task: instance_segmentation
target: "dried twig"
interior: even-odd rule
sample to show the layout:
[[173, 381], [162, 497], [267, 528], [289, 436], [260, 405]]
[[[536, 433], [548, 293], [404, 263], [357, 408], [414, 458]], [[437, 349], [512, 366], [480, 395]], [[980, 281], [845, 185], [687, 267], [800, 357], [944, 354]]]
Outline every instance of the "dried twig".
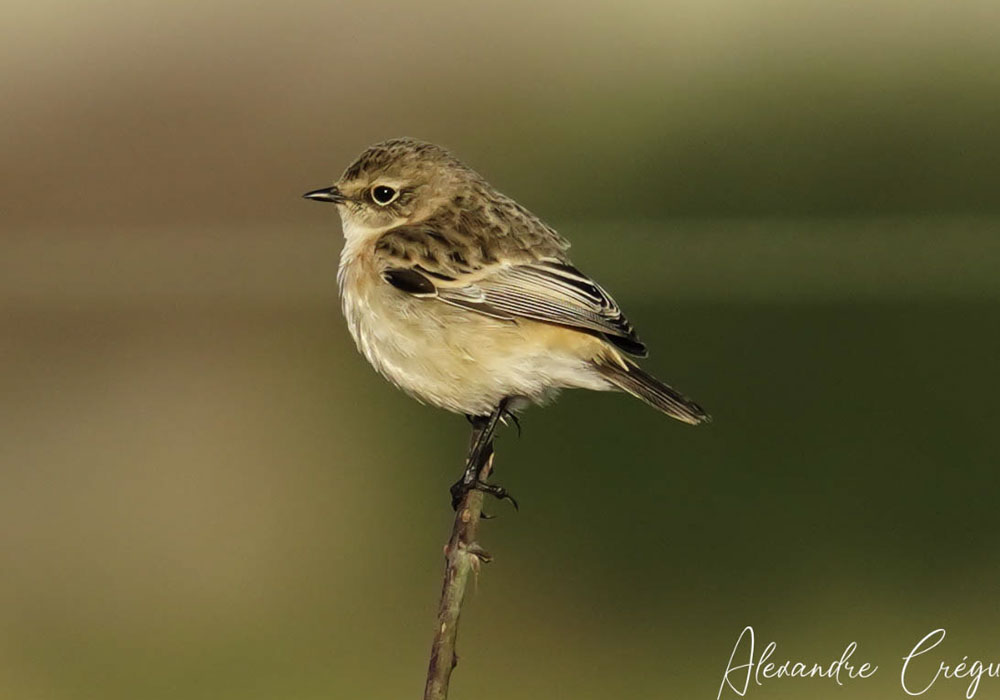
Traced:
[[[445, 548], [446, 566], [437, 622], [432, 648], [424, 696], [424, 700], [443, 700], [447, 698], [451, 673], [457, 663], [455, 647], [460, 614], [470, 573], [477, 573], [481, 563], [489, 562], [491, 557], [477, 542], [478, 528], [482, 513], [483, 492], [475, 489], [469, 489], [458, 506], [450, 539]], [[479, 479], [484, 482], [492, 468], [494, 456], [491, 442], [489, 449], [489, 455], [479, 473]]]

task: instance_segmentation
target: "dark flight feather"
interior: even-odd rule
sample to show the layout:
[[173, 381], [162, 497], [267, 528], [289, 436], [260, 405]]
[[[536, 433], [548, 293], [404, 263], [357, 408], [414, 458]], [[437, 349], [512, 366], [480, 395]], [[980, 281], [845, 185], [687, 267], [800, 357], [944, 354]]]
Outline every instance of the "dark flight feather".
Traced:
[[614, 364], [596, 364], [597, 369], [606, 379], [619, 388], [674, 418], [693, 425], [711, 421], [710, 417], [702, 407], [629, 361], [628, 369]]
[[387, 282], [398, 289], [416, 296], [435, 296], [437, 292], [435, 285], [426, 277], [416, 270], [396, 268], [383, 270], [382, 275]]

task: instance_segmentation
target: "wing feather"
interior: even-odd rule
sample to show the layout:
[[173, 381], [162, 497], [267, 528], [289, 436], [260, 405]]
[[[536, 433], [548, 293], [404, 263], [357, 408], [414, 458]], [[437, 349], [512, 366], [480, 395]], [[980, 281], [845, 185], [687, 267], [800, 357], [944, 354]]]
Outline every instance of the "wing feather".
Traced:
[[[566, 326], [600, 334], [632, 354], [645, 355], [645, 350], [627, 319], [616, 303], [605, 290], [574, 268], [562, 263], [557, 270], [545, 262], [505, 267], [491, 273], [462, 288], [438, 287], [438, 298], [443, 301], [474, 310], [483, 310]], [[474, 288], [481, 291], [481, 300], [470, 301], [470, 294]]]
[[[386, 233], [375, 248], [382, 251], [383, 277], [389, 282], [406, 279], [406, 285], [395, 284], [399, 289], [421, 296], [496, 318], [511, 320], [522, 318], [574, 328], [603, 337], [627, 353], [645, 357], [646, 349], [616, 302], [603, 288], [564, 259], [552, 257], [533, 258], [528, 251], [522, 251], [522, 260], [493, 260], [461, 269], [453, 261], [453, 256], [419, 256], [419, 261], [401, 253], [402, 248], [392, 237], [397, 228]], [[419, 233], [430, 236], [429, 230], [405, 229], [404, 241], [411, 244], [419, 241]], [[413, 275], [420, 275], [426, 283], [416, 281]]]

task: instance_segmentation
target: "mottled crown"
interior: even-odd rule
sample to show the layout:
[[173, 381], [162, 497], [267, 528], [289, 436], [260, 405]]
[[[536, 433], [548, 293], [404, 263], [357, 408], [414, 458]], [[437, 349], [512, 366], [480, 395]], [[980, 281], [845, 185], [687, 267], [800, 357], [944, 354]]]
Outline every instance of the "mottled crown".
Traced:
[[368, 147], [343, 173], [341, 181], [346, 182], [369, 178], [377, 174], [402, 175], [411, 175], [425, 171], [433, 170], [437, 171], [448, 170], [470, 177], [480, 177], [445, 149], [437, 145], [411, 138], [404, 137], [387, 140]]

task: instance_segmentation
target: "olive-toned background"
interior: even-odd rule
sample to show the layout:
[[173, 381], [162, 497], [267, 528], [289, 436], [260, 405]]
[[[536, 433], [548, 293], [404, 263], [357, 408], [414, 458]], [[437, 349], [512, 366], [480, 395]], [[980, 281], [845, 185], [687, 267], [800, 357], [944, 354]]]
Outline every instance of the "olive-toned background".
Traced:
[[[501, 436], [497, 477], [521, 499], [520, 514], [498, 504], [481, 537], [497, 562], [484, 570], [464, 614], [454, 698], [714, 698], [739, 630], [753, 623], [760, 643], [778, 641], [777, 657], [830, 663], [850, 640], [881, 670], [869, 681], [782, 680], [749, 689], [751, 698], [898, 698], [901, 657], [928, 631], [945, 626], [949, 635], [913, 678], [928, 680], [939, 660], [1000, 659], [997, 534], [1000, 313], [1000, 79], [999, 6], [991, 1], [500, 3], [135, 3], [111, 2], [12, 2], [4, 6], [0, 277], [0, 697], [20, 700], [408, 698], [421, 693], [449, 521], [447, 486], [459, 471], [468, 428], [463, 419], [415, 404], [377, 377], [356, 353], [339, 316], [334, 274], [341, 236], [333, 209], [299, 200], [301, 192], [329, 184], [367, 143], [404, 133], [443, 143], [573, 239], [575, 261], [612, 290], [654, 352], [647, 366], [706, 405], [717, 418], [707, 429], [683, 427], [622, 396], [569, 392], [554, 406], [523, 415], [524, 436]], [[962, 698], [966, 682], [940, 680], [926, 698]], [[985, 679], [977, 698], [1000, 696], [1000, 680]]]

